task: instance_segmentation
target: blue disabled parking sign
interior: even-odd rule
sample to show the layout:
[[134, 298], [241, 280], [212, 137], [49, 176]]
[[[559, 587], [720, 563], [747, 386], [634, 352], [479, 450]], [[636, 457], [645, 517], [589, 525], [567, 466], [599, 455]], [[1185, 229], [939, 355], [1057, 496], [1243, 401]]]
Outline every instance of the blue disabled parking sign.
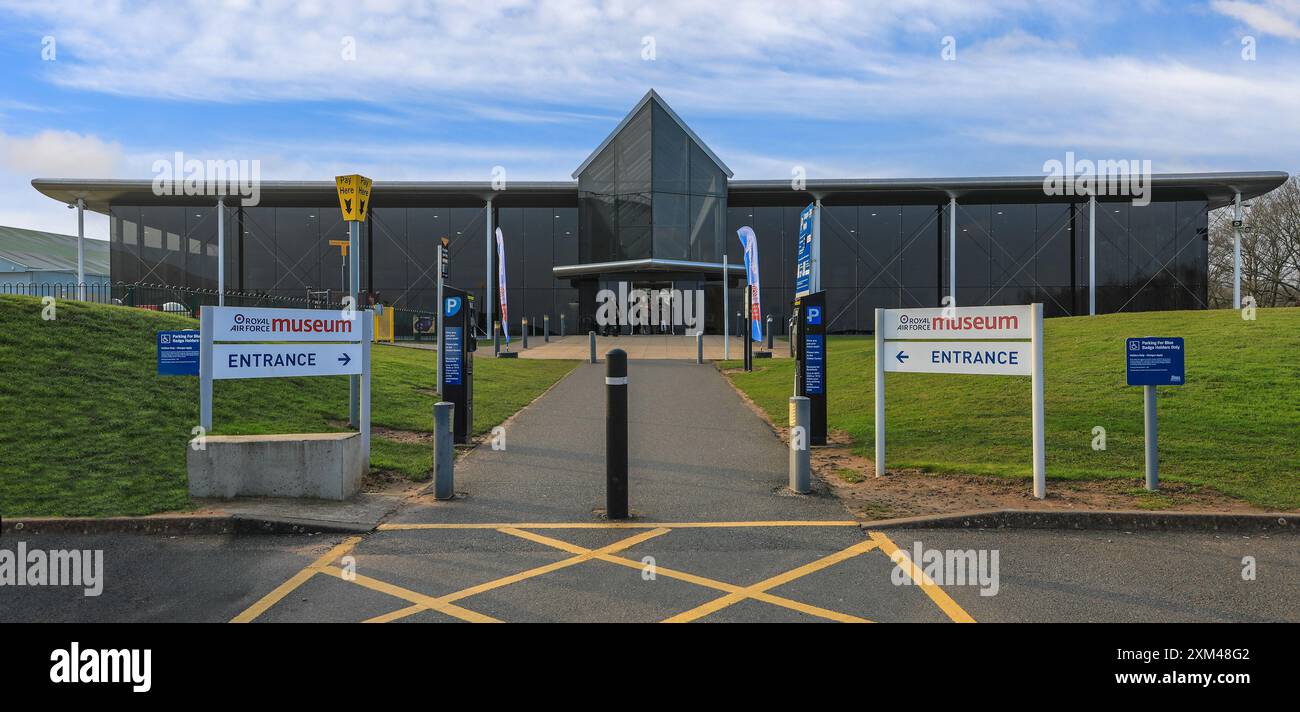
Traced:
[[161, 376], [199, 376], [200, 342], [200, 331], [159, 331], [157, 335], [156, 347], [157, 351], [157, 374]]
[[1146, 337], [1126, 339], [1127, 382], [1128, 386], [1174, 386], [1183, 385], [1185, 381], [1184, 339], [1180, 337]]

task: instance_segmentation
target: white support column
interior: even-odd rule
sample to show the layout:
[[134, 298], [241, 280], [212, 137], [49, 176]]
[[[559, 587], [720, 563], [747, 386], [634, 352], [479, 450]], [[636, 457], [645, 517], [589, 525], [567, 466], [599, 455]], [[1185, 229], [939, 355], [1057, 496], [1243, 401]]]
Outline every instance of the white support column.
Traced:
[[950, 306], [956, 307], [957, 303], [956, 295], [957, 283], [956, 225], [957, 213], [957, 197], [951, 196], [949, 203], [949, 286]]
[[84, 198], [78, 197], [76, 201], [77, 217], [77, 233], [78, 237], [77, 246], [77, 289], [78, 299], [84, 302], [86, 297], [85, 278], [85, 247], [84, 224], [84, 211], [85, 203]]
[[874, 353], [875, 369], [875, 391], [874, 395], [875, 405], [875, 477], [883, 477], [885, 473], [885, 397], [884, 336], [885, 310], [878, 308], [875, 311], [875, 349]]
[[217, 200], [217, 258], [218, 262], [217, 269], [218, 306], [225, 306], [225, 253], [224, 249], [225, 235], [225, 210], [224, 197]]
[[1234, 241], [1233, 294], [1233, 309], [1241, 310], [1241, 230], [1239, 226], [1242, 220], [1241, 195], [1238, 191], [1235, 196], [1234, 225]]
[[813, 231], [813, 242], [811, 252], [811, 262], [810, 289], [813, 294], [822, 291], [821, 272], [821, 248], [822, 204], [819, 196], [814, 202]]
[[200, 313], [200, 425], [203, 429], [203, 435], [209, 434], [213, 428], [213, 347], [212, 336], [215, 322], [212, 310], [203, 308]]
[[1095, 194], [1089, 198], [1089, 275], [1088, 279], [1089, 289], [1089, 316], [1096, 316], [1096, 203]]
[[485, 206], [485, 290], [484, 313], [486, 317], [485, 328], [488, 338], [495, 339], [494, 300], [494, 294], [497, 287], [496, 277], [493, 269], [494, 245], [494, 236], [492, 214], [492, 198], [486, 198]]
[[1032, 420], [1033, 496], [1038, 499], [1046, 498], [1045, 483], [1045, 448], [1044, 373], [1043, 312], [1043, 304], [1034, 302], [1031, 306], [1032, 337], [1031, 350], [1031, 387], [1032, 395], [1031, 414]]
[[723, 299], [724, 303], [723, 308], [724, 320], [723, 318], [724, 334], [724, 360], [729, 360], [729, 324], [730, 320], [729, 307], [729, 291], [728, 287], [729, 283], [728, 276], [729, 276], [728, 255], [724, 253], [723, 258], [722, 283]]

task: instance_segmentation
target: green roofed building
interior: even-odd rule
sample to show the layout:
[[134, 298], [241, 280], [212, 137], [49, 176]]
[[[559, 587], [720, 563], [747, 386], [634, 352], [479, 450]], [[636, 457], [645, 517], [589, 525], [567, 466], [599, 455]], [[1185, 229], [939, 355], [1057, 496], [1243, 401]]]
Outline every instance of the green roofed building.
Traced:
[[[70, 285], [77, 282], [77, 237], [34, 230], [0, 226], [0, 286], [41, 284], [58, 285]], [[107, 284], [110, 280], [109, 244], [106, 240], [85, 239], [85, 280], [87, 285]]]

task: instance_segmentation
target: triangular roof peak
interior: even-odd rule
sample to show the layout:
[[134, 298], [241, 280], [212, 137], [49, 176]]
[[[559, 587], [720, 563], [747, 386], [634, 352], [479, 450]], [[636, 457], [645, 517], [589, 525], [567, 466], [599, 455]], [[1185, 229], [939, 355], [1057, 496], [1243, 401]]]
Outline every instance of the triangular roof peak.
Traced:
[[730, 178], [735, 175], [722, 161], [681, 118], [652, 87], [603, 141], [571, 175], [575, 180], [598, 155], [614, 141], [616, 137], [646, 105], [653, 101], [682, 129], [692, 142], [696, 145]]

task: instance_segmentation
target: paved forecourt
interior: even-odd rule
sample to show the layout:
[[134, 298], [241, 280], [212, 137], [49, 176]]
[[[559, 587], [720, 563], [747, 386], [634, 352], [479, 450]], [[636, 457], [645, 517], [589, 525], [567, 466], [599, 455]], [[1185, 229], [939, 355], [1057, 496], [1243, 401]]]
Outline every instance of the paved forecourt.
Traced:
[[[631, 360], [694, 360], [698, 352], [695, 335], [654, 335], [597, 336], [597, 355], [603, 361], [604, 354], [615, 348], [623, 349]], [[513, 337], [508, 349], [518, 353], [521, 358], [588, 360], [590, 353], [590, 340], [587, 334], [560, 337], [553, 335], [549, 344], [540, 336], [529, 337], [529, 349], [523, 349], [521, 339]], [[709, 360], [723, 360], [727, 353], [725, 348], [727, 339], [720, 335], [705, 335], [704, 340], [704, 359]], [[771, 352], [773, 358], [790, 358], [788, 340], [776, 339]], [[729, 358], [743, 359], [743, 337], [731, 336]], [[485, 352], [480, 346], [479, 356], [492, 356], [490, 344]], [[766, 350], [764, 345], [755, 344], [755, 351]]]
[[[241, 612], [236, 621], [314, 620], [322, 613], [370, 622], [495, 621], [969, 621], [971, 616], [937, 585], [898, 586], [891, 582], [893, 542], [881, 532], [864, 533], [832, 496], [797, 496], [785, 491], [787, 448], [740, 399], [713, 366], [669, 361], [633, 361], [629, 368], [630, 521], [604, 520], [604, 365], [583, 364], [505, 426], [505, 450], [481, 445], [457, 462], [457, 500], [442, 503], [427, 497], [393, 515], [370, 536], [347, 538]], [[922, 574], [906, 565], [904, 569], [925, 585]]]

